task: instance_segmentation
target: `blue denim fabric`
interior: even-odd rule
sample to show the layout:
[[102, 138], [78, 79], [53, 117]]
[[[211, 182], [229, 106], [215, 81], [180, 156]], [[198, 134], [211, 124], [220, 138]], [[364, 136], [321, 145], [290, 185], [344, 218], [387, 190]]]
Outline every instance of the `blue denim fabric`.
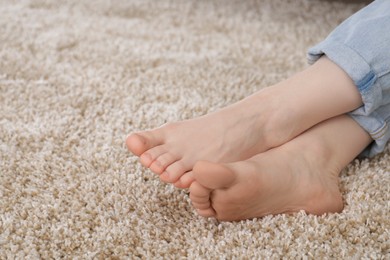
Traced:
[[363, 102], [363, 106], [351, 112], [350, 116], [355, 120], [370, 134], [374, 141], [361, 155], [371, 157], [381, 152], [386, 148], [386, 144], [390, 138], [390, 25], [390, 0], [376, 0], [346, 20], [341, 24], [323, 41], [317, 45], [309, 49], [308, 54], [309, 63], [313, 63], [323, 55], [325, 55], [339, 66], [351, 77], [358, 89], [362, 97]]

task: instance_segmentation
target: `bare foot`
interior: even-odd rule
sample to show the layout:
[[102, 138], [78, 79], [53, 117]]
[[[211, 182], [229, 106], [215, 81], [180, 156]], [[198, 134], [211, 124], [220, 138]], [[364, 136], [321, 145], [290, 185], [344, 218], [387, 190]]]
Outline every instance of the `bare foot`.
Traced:
[[[261, 91], [255, 95], [214, 113], [190, 120], [168, 124], [156, 129], [130, 135], [127, 139], [127, 145], [130, 151], [139, 156], [142, 164], [147, 167], [155, 173], [160, 175], [160, 179], [166, 182], [173, 183], [177, 182], [186, 172], [186, 176], [181, 181], [182, 186], [187, 186], [186, 177], [191, 177], [191, 171], [196, 161], [201, 160], [208, 160], [216, 162], [228, 162], [246, 159], [258, 153], [270, 148], [266, 135], [268, 125], [265, 119], [272, 117], [270, 108], [275, 106], [271, 105], [257, 107], [259, 103], [266, 103], [265, 98], [268, 94], [267, 91]], [[273, 113], [277, 113], [276, 106]], [[192, 178], [188, 178], [190, 182]]]
[[126, 141], [129, 150], [140, 158], [141, 163], [160, 176], [161, 180], [182, 188], [188, 187], [194, 179], [192, 170], [196, 161], [203, 160], [222, 163], [248, 159], [254, 155], [285, 143], [312, 126], [326, 119], [349, 111], [361, 105], [361, 98], [352, 81], [339, 67], [327, 59], [323, 57], [311, 67], [289, 79], [274, 86], [263, 90], [235, 104], [214, 113], [195, 119], [169, 124], [153, 130], [131, 134]]
[[369, 135], [349, 117], [344, 116], [331, 119], [309, 130], [286, 144], [255, 156], [245, 161], [226, 164], [219, 164], [203, 161], [196, 163], [193, 172], [195, 180], [190, 187], [190, 197], [193, 204], [201, 216], [216, 218], [229, 221], [246, 219], [268, 215], [297, 212], [303, 210], [309, 213], [319, 215], [326, 213], [339, 212], [343, 209], [342, 197], [338, 185], [338, 176], [340, 171], [371, 142]]

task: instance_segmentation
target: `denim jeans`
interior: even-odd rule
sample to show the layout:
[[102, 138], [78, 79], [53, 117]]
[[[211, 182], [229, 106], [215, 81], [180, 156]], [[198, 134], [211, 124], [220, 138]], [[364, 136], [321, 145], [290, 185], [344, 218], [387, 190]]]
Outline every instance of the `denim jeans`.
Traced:
[[326, 39], [308, 50], [308, 62], [312, 64], [324, 54], [331, 60], [339, 66], [351, 77], [362, 97], [363, 105], [359, 108], [349, 113], [352, 118], [369, 133], [374, 141], [363, 151], [361, 155], [371, 157], [383, 151], [390, 138], [390, 26], [390, 0], [376, 0], [361, 10], [350, 17], [337, 27]]

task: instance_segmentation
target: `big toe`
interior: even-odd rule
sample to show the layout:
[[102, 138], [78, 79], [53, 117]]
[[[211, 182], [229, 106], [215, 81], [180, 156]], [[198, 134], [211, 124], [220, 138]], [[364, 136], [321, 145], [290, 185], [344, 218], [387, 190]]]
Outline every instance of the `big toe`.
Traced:
[[147, 132], [144, 132], [140, 133], [134, 133], [128, 136], [126, 140], [126, 144], [128, 148], [129, 151], [138, 156], [139, 156], [146, 151], [162, 143], [162, 137], [157, 133]]
[[227, 188], [233, 185], [236, 179], [236, 175], [231, 169], [224, 165], [210, 162], [206, 161], [200, 161], [195, 164], [193, 171], [193, 175], [196, 181], [202, 185], [210, 189], [220, 189]]

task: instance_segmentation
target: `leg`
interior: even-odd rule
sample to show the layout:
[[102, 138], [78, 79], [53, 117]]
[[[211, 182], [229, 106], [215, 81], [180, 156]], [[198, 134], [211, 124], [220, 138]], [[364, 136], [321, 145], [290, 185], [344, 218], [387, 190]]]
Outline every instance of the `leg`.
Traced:
[[135, 133], [129, 136], [126, 141], [129, 150], [140, 158], [141, 163], [159, 175], [162, 181], [174, 183], [179, 187], [188, 187], [192, 180], [192, 169], [195, 163], [200, 160], [206, 160], [214, 162], [230, 162], [247, 159], [254, 155], [285, 143], [319, 122], [350, 111], [362, 105], [360, 94], [347, 74], [331, 61], [324, 57], [308, 68], [287, 80], [259, 92], [239, 102], [214, 113], [196, 119], [170, 124], [154, 130]]
[[203, 161], [197, 163], [194, 168], [193, 173], [195, 180], [190, 187], [190, 199], [200, 215], [207, 217], [215, 217], [221, 220], [238, 220], [264, 216], [271, 214], [290, 213], [304, 210], [309, 213], [320, 215], [326, 213], [342, 211], [343, 205], [342, 199], [338, 184], [338, 177], [341, 170], [349, 163], [372, 141], [369, 135], [352, 119], [348, 116], [342, 115], [320, 123], [286, 144], [255, 156], [245, 161], [226, 164], [219, 164]]

